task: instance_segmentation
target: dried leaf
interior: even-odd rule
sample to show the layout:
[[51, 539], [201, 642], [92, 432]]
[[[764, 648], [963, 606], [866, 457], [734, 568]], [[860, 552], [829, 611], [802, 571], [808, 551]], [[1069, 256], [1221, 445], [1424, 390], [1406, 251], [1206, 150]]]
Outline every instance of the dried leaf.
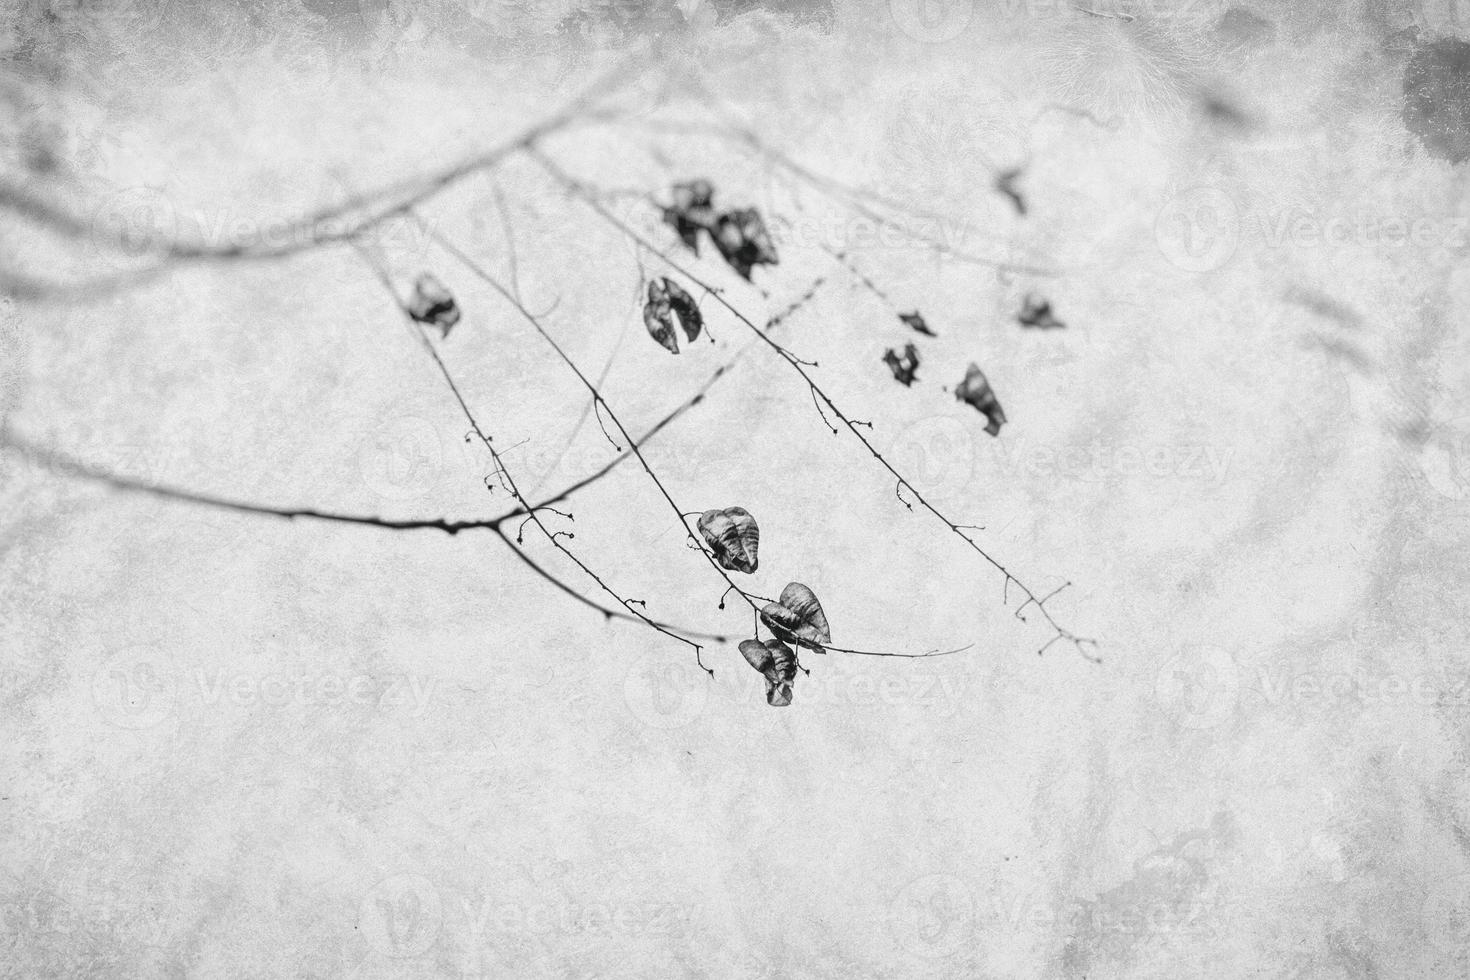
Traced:
[[643, 311], [644, 322], [651, 337], [673, 354], [679, 354], [679, 347], [674, 325], [670, 298], [666, 286], [667, 280], [651, 280], [648, 289], [648, 298]]
[[977, 365], [971, 363], [968, 367], [966, 377], [955, 389], [956, 398], [969, 404], [986, 416], [988, 420], [985, 430], [992, 436], [998, 436], [1001, 426], [1008, 421], [987, 379]]
[[750, 280], [752, 268], [757, 265], [778, 265], [778, 256], [762, 219], [756, 209], [735, 209], [719, 216], [712, 230], [712, 237], [717, 248], [728, 263], [745, 279]]
[[701, 331], [703, 324], [701, 311], [692, 296], [674, 281], [665, 277], [663, 283], [670, 307], [677, 316], [687, 338], [691, 342], [697, 339]]
[[1034, 294], [1027, 294], [1023, 299], [1022, 308], [1016, 317], [1022, 327], [1040, 329], [1062, 329], [1067, 325], [1054, 316], [1050, 302]]
[[888, 365], [895, 379], [906, 386], [911, 386], [916, 379], [916, 370], [919, 365], [919, 360], [915, 346], [911, 343], [905, 345], [902, 357], [892, 348], [887, 349], [882, 360]]
[[698, 255], [698, 234], [701, 229], [708, 230], [713, 227], [715, 216], [712, 206], [713, 187], [708, 180], [696, 179], [691, 181], [674, 185], [672, 189], [673, 204], [664, 209], [664, 220], [673, 227], [685, 245]]
[[908, 313], [902, 313], [898, 314], [898, 318], [904, 323], [918, 333], [933, 337], [937, 335], [927, 324], [924, 318], [918, 311]]
[[809, 588], [799, 583], [791, 582], [783, 589], [778, 602], [769, 603], [760, 610], [760, 618], [777, 637], [787, 642], [793, 642], [820, 652], [824, 644], [831, 644], [831, 637], [828, 622], [818, 600]]
[[441, 337], [446, 339], [452, 327], [461, 319], [461, 312], [452, 295], [440, 280], [429, 273], [423, 273], [417, 279], [408, 302], [408, 313], [415, 321], [440, 328], [442, 332]]
[[697, 523], [698, 530], [722, 567], [750, 574], [758, 569], [759, 528], [753, 517], [743, 508], [737, 507], [710, 510], [701, 515]]
[[798, 669], [794, 652], [780, 640], [772, 639], [767, 641], [751, 640], [742, 641], [739, 645], [739, 650], [748, 662], [766, 678], [768, 704], [777, 707], [788, 706], [792, 699], [792, 686]]

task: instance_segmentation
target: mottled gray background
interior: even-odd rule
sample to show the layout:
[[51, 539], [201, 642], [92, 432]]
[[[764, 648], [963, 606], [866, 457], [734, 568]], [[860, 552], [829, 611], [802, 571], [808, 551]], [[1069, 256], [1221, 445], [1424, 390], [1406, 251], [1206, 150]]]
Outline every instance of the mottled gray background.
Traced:
[[[915, 661], [810, 656], [791, 708], [775, 710], [731, 646], [711, 649], [712, 681], [677, 643], [572, 606], [484, 535], [406, 534], [241, 516], [110, 491], [9, 453], [0, 458], [0, 975], [16, 976], [383, 977], [1464, 977], [1470, 969], [1470, 815], [1465, 605], [1470, 463], [1464, 54], [1444, 39], [1470, 38], [1466, 3], [1100, 0], [1089, 16], [1055, 0], [523, 2], [32, 0], [5, 14], [4, 167], [104, 226], [220, 242], [260, 240], [285, 217], [495, 145], [571, 96], [633, 44], [662, 35], [664, 65], [700, 74], [772, 143], [814, 170], [948, 215], [925, 232], [969, 253], [1049, 262], [1056, 277], [998, 276], [837, 211], [738, 147], [613, 127], [558, 136], [546, 148], [574, 172], [631, 188], [708, 175], [726, 199], [792, 217], [762, 294], [712, 270], [741, 306], [763, 317], [833, 275], [782, 335], [912, 479], [1039, 591], [1074, 582], [1050, 608], [1104, 646], [1095, 666], [1011, 615], [998, 575], [924, 514], [908, 512], [855, 441], [828, 433], [792, 372], [756, 351], [647, 452], [682, 503], [751, 508], [765, 531], [758, 591], [800, 578], [819, 592], [839, 643], [893, 650], [975, 643], [964, 656]], [[4, 301], [0, 407], [12, 432], [124, 476], [268, 503], [406, 516], [474, 517], [503, 507], [448, 395], [354, 254], [330, 248], [281, 263], [201, 267], [83, 306]], [[727, 316], [676, 361], [645, 337], [634, 299], [639, 257], [523, 162], [503, 169], [527, 301], [590, 371], [609, 363], [607, 398], [639, 429], [689, 393], [746, 338]], [[411, 224], [391, 223], [374, 245], [400, 278], [435, 269], [467, 309], [445, 355], [523, 482], [554, 487], [598, 467], [612, 451], [591, 424], [557, 463], [585, 402], [525, 326]], [[575, 500], [578, 549], [657, 615], [733, 632], [748, 627], [634, 467]], [[877, 359], [904, 336], [889, 311], [835, 270], [817, 244], [840, 249], [937, 329], [915, 390], [899, 389]], [[427, 219], [504, 274], [507, 254], [489, 180], [477, 177], [425, 207]], [[6, 267], [68, 276], [103, 268], [104, 257], [7, 212], [0, 229]], [[972, 358], [984, 366], [1011, 418], [998, 441], [945, 391]], [[653, 70], [619, 104], [642, 119], [689, 111]], [[1024, 163], [1031, 214], [1020, 222], [989, 189], [989, 167]], [[1068, 330], [1023, 332], [1010, 317], [1028, 288], [1051, 296]]]

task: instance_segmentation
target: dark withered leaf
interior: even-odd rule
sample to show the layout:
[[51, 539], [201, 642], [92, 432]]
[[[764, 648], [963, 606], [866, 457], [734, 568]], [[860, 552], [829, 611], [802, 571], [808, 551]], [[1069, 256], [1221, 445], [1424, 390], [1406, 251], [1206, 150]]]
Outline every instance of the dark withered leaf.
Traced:
[[699, 250], [699, 233], [702, 229], [711, 232], [716, 218], [712, 205], [714, 190], [710, 182], [701, 178], [672, 185], [672, 204], [663, 211], [664, 221], [673, 227], [683, 243], [697, 255]]
[[1001, 426], [1008, 421], [986, 377], [977, 365], [971, 363], [963, 380], [955, 389], [956, 398], [971, 405], [987, 417], [986, 432], [993, 436], [998, 436]]
[[779, 262], [776, 250], [759, 212], [752, 208], [732, 210], [719, 216], [712, 230], [712, 238], [718, 250], [735, 271], [745, 279], [750, 280], [752, 268], [757, 265], [775, 265]]
[[441, 338], [446, 338], [453, 327], [461, 319], [461, 312], [452, 295], [442, 282], [430, 273], [423, 273], [417, 279], [407, 307], [409, 315], [417, 322], [437, 327], [442, 331]]
[[917, 310], [909, 313], [898, 313], [898, 318], [913, 330], [921, 334], [932, 337], [938, 336], [927, 324], [923, 316]]
[[722, 567], [750, 574], [758, 569], [759, 529], [753, 517], [743, 508], [736, 506], [723, 509], [710, 510], [703, 513], [697, 523], [698, 530]]
[[826, 616], [813, 592], [801, 583], [791, 582], [783, 590], [778, 601], [766, 604], [759, 612], [760, 619], [781, 640], [810, 648], [820, 653], [824, 652], [823, 645], [832, 643], [829, 625]]
[[1062, 329], [1067, 325], [1055, 316], [1050, 302], [1034, 294], [1029, 294], [1023, 298], [1022, 308], [1016, 316], [1019, 323], [1023, 328], [1044, 329]]
[[647, 300], [643, 310], [643, 316], [646, 327], [651, 337], [676, 356], [679, 352], [678, 341], [674, 326], [671, 304], [666, 284], [667, 279], [654, 279], [649, 283]]
[[888, 348], [883, 356], [883, 360], [891, 370], [895, 379], [907, 387], [912, 385], [916, 378], [916, 370], [919, 365], [919, 360], [915, 346], [911, 343], [905, 345], [904, 351], [901, 357], [893, 348]]
[[762, 640], [743, 640], [739, 645], [740, 652], [751, 666], [766, 678], [768, 704], [777, 707], [789, 706], [792, 699], [792, 689], [797, 671], [797, 663], [794, 651], [778, 639]]

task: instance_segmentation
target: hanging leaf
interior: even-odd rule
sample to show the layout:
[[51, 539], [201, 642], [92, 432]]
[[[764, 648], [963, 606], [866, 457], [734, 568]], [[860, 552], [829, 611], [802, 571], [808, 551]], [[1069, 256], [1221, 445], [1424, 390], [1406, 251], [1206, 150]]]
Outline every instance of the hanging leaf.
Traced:
[[924, 318], [918, 311], [908, 313], [902, 313], [898, 314], [898, 318], [913, 330], [921, 334], [932, 337], [937, 336], [935, 332], [929, 328]]
[[831, 644], [831, 637], [828, 622], [818, 600], [809, 588], [799, 583], [791, 582], [783, 589], [778, 602], [769, 603], [760, 610], [760, 618], [779, 639], [808, 647], [820, 653], [824, 644]]
[[1047, 329], [1062, 329], [1067, 325], [1054, 316], [1050, 302], [1034, 294], [1027, 294], [1023, 299], [1022, 309], [1017, 315], [1017, 319], [1022, 328]]
[[766, 697], [769, 705], [777, 707], [789, 706], [792, 700], [792, 689], [797, 670], [797, 664], [794, 652], [777, 638], [766, 641], [752, 640], [741, 641], [739, 650], [751, 666], [764, 675], [767, 683]]
[[750, 574], [758, 569], [759, 528], [753, 517], [743, 508], [736, 506], [721, 510], [717, 509], [704, 512], [697, 522], [698, 530], [722, 567]]
[[712, 205], [713, 188], [708, 180], [697, 179], [674, 185], [672, 189], [673, 204], [663, 210], [664, 221], [672, 226], [684, 244], [697, 255], [699, 250], [698, 234], [701, 229], [708, 230], [713, 227], [715, 217]]
[[756, 209], [736, 209], [719, 216], [712, 230], [712, 237], [717, 248], [728, 263], [746, 280], [750, 280], [752, 268], [757, 265], [778, 265], [778, 256], [762, 219]]
[[895, 379], [906, 386], [911, 386], [916, 379], [916, 370], [919, 365], [919, 360], [915, 346], [911, 343], [905, 345], [902, 357], [892, 348], [887, 349], [882, 360], [888, 365]]
[[440, 280], [429, 273], [423, 273], [417, 279], [408, 303], [408, 313], [415, 321], [440, 328], [442, 332], [441, 339], [446, 338], [453, 326], [459, 322], [461, 313], [452, 295]]
[[955, 389], [956, 398], [969, 404], [986, 416], [988, 420], [985, 430], [992, 436], [998, 436], [1001, 426], [1008, 421], [987, 379], [977, 365], [971, 363], [968, 367], [966, 377]]
[[688, 340], [692, 342], [698, 338], [703, 325], [702, 314], [697, 304], [690, 294], [674, 281], [665, 277], [663, 283], [670, 307], [677, 316]]
[[656, 279], [649, 282], [648, 298], [643, 311], [644, 321], [650, 336], [670, 352], [677, 355], [680, 351], [674, 326], [670, 298], [666, 286], [667, 280]]

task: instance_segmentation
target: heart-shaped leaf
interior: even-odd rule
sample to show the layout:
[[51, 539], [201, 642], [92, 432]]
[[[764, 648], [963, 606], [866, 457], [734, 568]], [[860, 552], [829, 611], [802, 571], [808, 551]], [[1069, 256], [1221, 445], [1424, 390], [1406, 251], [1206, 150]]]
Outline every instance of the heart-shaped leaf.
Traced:
[[966, 377], [955, 389], [956, 398], [971, 405], [987, 417], [988, 422], [984, 430], [993, 436], [998, 436], [1001, 426], [1008, 421], [984, 374], [973, 362], [968, 367]]
[[779, 639], [808, 647], [818, 652], [824, 652], [823, 645], [832, 643], [828, 621], [814, 593], [804, 585], [792, 581], [783, 589], [778, 602], [769, 603], [760, 610], [760, 618]]
[[787, 706], [791, 703], [793, 683], [797, 672], [797, 662], [794, 652], [777, 638], [765, 641], [751, 640], [742, 641], [739, 645], [739, 650], [752, 667], [764, 675], [767, 683], [766, 695], [769, 705], [777, 707]]
[[701, 535], [722, 567], [750, 574], [756, 571], [758, 566], [759, 528], [753, 517], [743, 508], [737, 506], [723, 509], [710, 510], [703, 513], [696, 524]]

